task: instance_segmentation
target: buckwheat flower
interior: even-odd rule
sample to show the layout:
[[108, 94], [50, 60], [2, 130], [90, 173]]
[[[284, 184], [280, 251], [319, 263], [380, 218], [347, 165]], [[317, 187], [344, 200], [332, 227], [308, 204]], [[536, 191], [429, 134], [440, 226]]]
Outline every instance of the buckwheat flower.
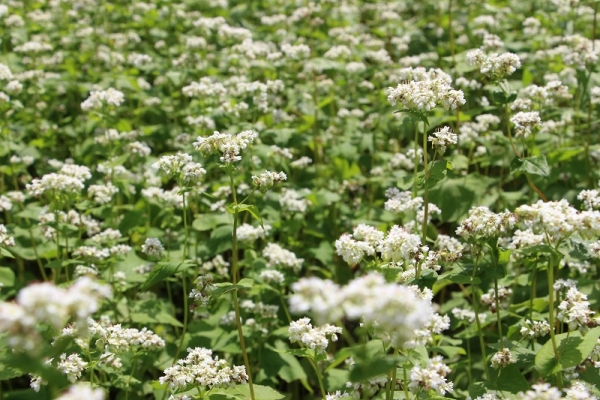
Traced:
[[446, 126], [440, 129], [437, 129], [432, 135], [428, 137], [428, 141], [432, 142], [432, 144], [436, 149], [437, 153], [443, 154], [445, 151], [447, 146], [452, 144], [456, 144], [458, 140], [458, 136], [452, 132], [450, 128]]
[[353, 236], [348, 234], [342, 234], [340, 238], [335, 242], [336, 254], [342, 257], [344, 261], [351, 265], [356, 265], [363, 259], [365, 255], [373, 255], [375, 252], [375, 248], [371, 244], [353, 239]]
[[495, 353], [491, 358], [491, 366], [496, 369], [505, 367], [509, 364], [514, 363], [517, 361], [508, 348], [503, 348], [502, 350]]
[[189, 293], [189, 297], [193, 299], [201, 306], [205, 306], [209, 303], [211, 296], [212, 292], [217, 288], [213, 283], [213, 278], [209, 275], [199, 275], [195, 281], [196, 287]]
[[411, 391], [416, 392], [421, 390], [426, 391], [433, 390], [442, 395], [453, 392], [453, 382], [446, 382], [446, 377], [451, 371], [449, 367], [442, 363], [442, 356], [436, 356], [429, 360], [427, 367], [423, 368], [416, 366], [411, 370], [409, 387]]
[[337, 341], [337, 337], [336, 334], [342, 334], [342, 328], [327, 324], [319, 327], [313, 327], [309, 318], [303, 318], [301, 319], [290, 323], [289, 330], [290, 337], [289, 338], [292, 343], [300, 342], [305, 346], [311, 349], [315, 350], [319, 353], [324, 353], [330, 341]]
[[[454, 317], [460, 321], [465, 321], [471, 324], [476, 321], [476, 315], [472, 310], [466, 309], [456, 308], [452, 308], [451, 312], [454, 316]], [[487, 318], [487, 314], [482, 313], [477, 315], [481, 323], [485, 322]]]
[[194, 145], [195, 149], [199, 151], [205, 156], [216, 153], [221, 153], [220, 162], [231, 163], [241, 160], [240, 152], [253, 143], [258, 136], [256, 132], [248, 130], [235, 135], [228, 134], [215, 131], [210, 137], [198, 137]]
[[152, 151], [150, 147], [145, 143], [143, 142], [136, 141], [129, 143], [127, 146], [130, 152], [142, 158], [146, 157], [150, 155]]
[[541, 120], [537, 111], [531, 112], [519, 112], [513, 116], [510, 120], [515, 126], [515, 136], [522, 136], [526, 138], [530, 135], [533, 128], [541, 124]]
[[181, 391], [185, 389], [189, 386], [198, 386], [206, 388], [221, 387], [225, 388], [245, 383], [248, 378], [244, 366], [239, 366], [229, 367], [226, 361], [212, 356], [212, 351], [204, 348], [188, 348], [188, 356], [184, 359], [180, 360], [174, 365], [166, 369], [163, 376], [158, 379], [161, 384], [168, 383], [171, 389]]
[[163, 156], [156, 162], [152, 164], [152, 168], [156, 170], [162, 170], [170, 177], [180, 173], [182, 168], [186, 165], [192, 162], [192, 156], [186, 153], [180, 152], [174, 155], [169, 155]]
[[520, 391], [517, 395], [520, 399], [527, 400], [541, 400], [539, 399], [548, 400], [557, 400], [561, 399], [562, 395], [559, 389], [553, 387], [548, 383], [541, 383], [537, 384], [532, 384], [531, 389], [524, 393]]
[[590, 310], [590, 304], [587, 300], [587, 296], [580, 292], [574, 287], [572, 287], [567, 290], [566, 298], [559, 304], [558, 309], [557, 319], [569, 325], [569, 330], [579, 329], [584, 334], [588, 331], [590, 326], [594, 326], [595, 322], [592, 317], [596, 313]]
[[521, 65], [520, 59], [516, 54], [510, 53], [504, 53], [500, 55], [494, 53], [487, 55], [481, 50], [477, 49], [467, 53], [466, 58], [468, 64], [478, 66], [482, 74], [496, 81], [500, 80], [515, 72]]
[[583, 190], [578, 194], [577, 199], [582, 201], [585, 209], [589, 210], [600, 209], [600, 192], [595, 189], [591, 190]]
[[145, 242], [142, 246], [142, 252], [150, 257], [161, 258], [165, 249], [159, 239], [155, 238], [147, 238]]
[[334, 393], [329, 393], [326, 395], [325, 400], [333, 400], [348, 399], [352, 399], [352, 396], [345, 392], [337, 391]]
[[60, 174], [68, 176], [79, 179], [79, 180], [83, 181], [87, 180], [91, 178], [91, 172], [89, 168], [85, 166], [82, 166], [74, 164], [64, 164], [61, 168], [59, 172]]
[[517, 220], [516, 215], [510, 212], [496, 213], [491, 212], [487, 207], [473, 207], [469, 212], [469, 216], [461, 222], [455, 233], [461, 236], [467, 241], [473, 238], [488, 238], [500, 236], [508, 232], [515, 224]]
[[268, 243], [262, 252], [263, 257], [267, 258], [268, 262], [267, 266], [271, 268], [278, 267], [284, 267], [292, 269], [293, 272], [298, 272], [301, 270], [304, 259], [302, 258], [298, 258], [293, 252], [289, 251], [274, 243]]
[[593, 394], [588, 383], [578, 380], [571, 383], [571, 387], [567, 389], [564, 389], [566, 395], [564, 398], [568, 400], [598, 400], [597, 396]]
[[252, 181], [254, 186], [258, 187], [261, 192], [264, 193], [269, 189], [276, 183], [282, 182], [288, 178], [284, 172], [272, 172], [267, 170], [263, 173], [257, 176], [252, 176]]
[[75, 385], [70, 387], [66, 392], [59, 396], [56, 400], [79, 400], [83, 399], [90, 400], [105, 400], [105, 393], [103, 389], [99, 388], [93, 389], [89, 383], [79, 383]]
[[9, 67], [2, 63], [0, 63], [0, 80], [5, 80], [9, 81], [13, 79], [13, 75]]
[[304, 168], [311, 164], [312, 164], [312, 159], [309, 157], [304, 156], [300, 158], [291, 162], [290, 166], [294, 168]]
[[305, 199], [300, 197], [300, 193], [294, 190], [283, 188], [279, 198], [279, 203], [283, 210], [291, 212], [296, 212], [305, 213], [309, 203], [309, 201]]
[[206, 170], [202, 167], [200, 163], [191, 162], [183, 166], [182, 173], [182, 181], [187, 185], [193, 185], [198, 183], [202, 176], [206, 175]]
[[518, 215], [520, 225], [531, 230], [536, 234], [544, 234], [547, 241], [551, 244], [557, 243], [573, 234], [574, 232], [583, 230], [585, 227], [581, 214], [569, 204], [567, 200], [563, 199], [564, 200], [547, 202], [539, 201], [531, 205], [522, 205], [515, 210], [516, 215]]
[[0, 246], [5, 247], [11, 247], [15, 246], [15, 242], [13, 237], [8, 235], [8, 232], [4, 224], [0, 224]]
[[448, 330], [450, 327], [450, 318], [446, 315], [443, 316], [437, 313], [433, 313], [430, 319], [423, 328], [414, 330], [414, 339], [408, 341], [405, 345], [408, 348], [414, 348], [418, 346], [424, 346], [433, 341], [433, 335], [437, 334], [441, 334], [444, 330]]
[[[496, 304], [496, 292], [494, 288], [492, 288], [486, 293], [481, 296], [481, 302], [490, 308], [492, 313], [497, 313]], [[508, 307], [508, 302], [507, 302], [512, 294], [512, 289], [508, 287], [498, 287], [498, 292], [497, 296], [499, 305], [504, 308]]]
[[93, 261], [100, 261], [109, 258], [111, 253], [109, 249], [99, 249], [95, 247], [91, 246], [81, 246], [76, 248], [73, 252], [73, 256], [77, 258], [79, 257], [87, 259]]
[[33, 181], [25, 186], [30, 195], [35, 197], [39, 197], [46, 193], [49, 193], [57, 195], [76, 195], [84, 189], [84, 184], [82, 180], [78, 178], [62, 174], [50, 173], [45, 175], [40, 179], [37, 178], [32, 180]]
[[550, 332], [550, 325], [545, 321], [531, 321], [528, 319], [524, 322], [524, 326], [521, 328], [520, 332], [523, 337], [532, 338], [542, 337], [548, 335]]
[[272, 228], [270, 225], [264, 225], [264, 229], [261, 227], [255, 227], [249, 224], [244, 223], [238, 227], [236, 232], [237, 238], [240, 242], [253, 242], [261, 238], [265, 238], [269, 233]]
[[119, 192], [119, 189], [111, 183], [107, 181], [106, 185], [90, 185], [87, 190], [88, 196], [92, 197], [95, 202], [99, 204], [105, 204], [109, 203], [114, 195]]
[[120, 231], [113, 229], [109, 228], [91, 237], [89, 240], [96, 244], [102, 244], [113, 243], [117, 241], [123, 237]]
[[396, 262], [411, 259], [418, 253], [421, 246], [421, 240], [420, 236], [409, 232], [404, 228], [394, 224], [384, 239], [380, 240], [376, 248], [376, 250], [380, 253], [383, 260]]
[[453, 89], [447, 81], [441, 78], [431, 79], [401, 83], [395, 88], [390, 87], [388, 90], [388, 100], [393, 106], [400, 102], [405, 108], [428, 113], [434, 108], [439, 105], [443, 106], [446, 110], [455, 109], [466, 102], [462, 91]]
[[152, 62], [152, 57], [148, 55], [144, 54], [136, 53], [130, 53], [127, 58], [127, 62], [132, 65], [136, 67], [140, 67]]
[[268, 283], [281, 284], [283, 283], [285, 279], [284, 275], [280, 272], [276, 270], [272, 269], [266, 269], [260, 272], [260, 279], [265, 282]]
[[123, 103], [125, 99], [124, 94], [120, 91], [113, 88], [106, 89], [108, 90], [92, 91], [89, 96], [81, 105], [82, 110], [87, 111], [99, 109], [106, 105], [118, 107]]
[[60, 357], [60, 361], [57, 366], [57, 369], [66, 375], [68, 379], [71, 383], [75, 382], [80, 378], [82, 373], [87, 367], [88, 363], [82, 360], [78, 354], [72, 354], [67, 357], [67, 355], [63, 353]]
[[384, 204], [384, 208], [389, 211], [396, 214], [402, 214], [408, 211], [416, 211], [421, 208], [424, 202], [423, 198], [418, 196], [413, 198], [411, 191], [402, 191], [402, 192], [395, 188], [388, 188], [385, 194], [388, 199]]
[[600, 104], [600, 87], [598, 86], [591, 88], [590, 93], [590, 99], [591, 103], [595, 105]]

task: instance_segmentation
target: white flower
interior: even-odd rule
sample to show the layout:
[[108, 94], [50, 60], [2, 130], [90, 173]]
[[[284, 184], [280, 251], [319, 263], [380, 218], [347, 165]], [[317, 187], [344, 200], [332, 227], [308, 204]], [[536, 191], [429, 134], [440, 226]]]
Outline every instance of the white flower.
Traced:
[[254, 185], [259, 188], [261, 192], [265, 192], [275, 184], [283, 181], [287, 179], [287, 175], [283, 172], [275, 173], [268, 170], [258, 176], [252, 176], [252, 181]]
[[491, 366], [496, 369], [499, 368], [503, 368], [512, 363], [516, 363], [516, 358], [513, 356], [508, 348], [503, 348], [502, 350], [497, 352], [492, 356], [491, 361]]
[[482, 74], [494, 80], [500, 80], [513, 73], [522, 66], [520, 59], [516, 54], [510, 53], [504, 53], [500, 55], [494, 53], [487, 55], [481, 50], [477, 49], [467, 53], [466, 57], [469, 64], [478, 66]]
[[292, 252], [283, 248], [277, 244], [273, 243], [268, 243], [266, 247], [264, 248], [262, 253], [263, 257], [267, 258], [268, 262], [268, 267], [272, 268], [277, 267], [284, 267], [292, 269], [295, 272], [299, 272], [305, 259], [299, 258]]
[[198, 137], [193, 146], [205, 156], [215, 153], [221, 153], [220, 162], [230, 163], [241, 160], [240, 152], [254, 142], [258, 135], [255, 131], [247, 130], [235, 135], [233, 135], [216, 131], [209, 137]]
[[89, 96], [81, 105], [82, 110], [86, 111], [100, 109], [105, 105], [113, 106], [118, 107], [123, 103], [125, 99], [124, 94], [120, 91], [113, 88], [108, 88], [110, 89], [97, 91], [92, 91]]
[[342, 334], [342, 328], [327, 324], [319, 327], [313, 327], [309, 318], [303, 318], [299, 320], [291, 323], [289, 328], [290, 340], [292, 343], [299, 342], [303, 344], [303, 345], [320, 353], [324, 353], [329, 343], [328, 336], [331, 341], [337, 341], [337, 337], [336, 334]]
[[522, 136], [526, 138], [530, 135], [532, 128], [541, 125], [541, 120], [537, 111], [531, 112], [519, 112], [509, 120], [515, 125], [515, 136]]
[[422, 390], [426, 392], [430, 390], [434, 390], [442, 395], [453, 392], [453, 383], [446, 381], [446, 377], [451, 371], [449, 367], [442, 363], [442, 356], [436, 356], [429, 360], [427, 367], [423, 368], [416, 366], [410, 371], [410, 381], [409, 386], [410, 390], [414, 392]]
[[146, 254], [151, 257], [161, 258], [165, 249], [159, 239], [155, 238], [147, 238], [145, 242], [142, 246], [142, 252]]
[[60, 357], [60, 361], [57, 366], [57, 369], [66, 375], [68, 379], [71, 383], [75, 382], [80, 378], [82, 373], [87, 367], [88, 363], [82, 360], [78, 354], [72, 354], [67, 357], [67, 355], [63, 353]]
[[432, 144], [441, 155], [445, 152], [447, 146], [451, 144], [456, 144], [458, 140], [458, 136], [454, 133], [453, 133], [449, 127], [445, 126], [445, 127], [436, 130], [432, 135], [428, 137], [428, 141], [432, 142]]
[[56, 400], [79, 400], [83, 399], [88, 400], [105, 400], [105, 393], [101, 388], [93, 389], [89, 383], [79, 383], [75, 385], [70, 387], [68, 391], [59, 396]]

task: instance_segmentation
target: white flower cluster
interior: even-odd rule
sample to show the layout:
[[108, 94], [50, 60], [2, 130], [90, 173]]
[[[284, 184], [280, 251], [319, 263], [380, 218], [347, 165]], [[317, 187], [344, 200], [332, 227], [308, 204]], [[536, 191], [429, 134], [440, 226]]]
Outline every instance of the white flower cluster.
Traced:
[[15, 242], [13, 237], [8, 235], [8, 232], [4, 224], [0, 224], [0, 246], [6, 247], [10, 247], [15, 246]]
[[253, 242], [258, 239], [265, 238], [269, 233], [272, 228], [270, 225], [265, 224], [263, 230], [263, 227], [255, 227], [249, 224], [244, 223], [238, 227], [236, 232], [237, 238], [241, 242]]
[[429, 360], [427, 366], [424, 368], [416, 366], [411, 370], [409, 387], [411, 391], [415, 392], [423, 390], [424, 391], [434, 390], [443, 396], [444, 394], [453, 392], [453, 382], [447, 382], [446, 377], [452, 370], [442, 362], [442, 356], [436, 356]]
[[584, 206], [586, 210], [592, 210], [600, 208], [600, 192], [594, 188], [590, 190], [583, 190], [578, 194], [577, 199], [582, 201]]
[[430, 319], [422, 329], [415, 329], [415, 338], [407, 342], [406, 345], [407, 348], [413, 348], [419, 346], [424, 346], [429, 343], [433, 341], [433, 334], [441, 334], [441, 332], [450, 328], [450, 318], [446, 315], [443, 316], [437, 313], [432, 314]]
[[298, 342], [311, 349], [315, 350], [320, 353], [324, 353], [329, 343], [328, 336], [331, 341], [337, 341], [337, 337], [336, 334], [341, 334], [343, 329], [332, 325], [326, 324], [319, 327], [313, 327], [309, 318], [303, 318], [290, 324], [289, 331], [290, 336], [289, 338], [292, 343]]
[[82, 373], [88, 365], [88, 363], [82, 360], [78, 354], [72, 354], [67, 357], [65, 353], [61, 354], [59, 363], [57, 365], [57, 369], [67, 376], [68, 380], [72, 383], [76, 382], [80, 378]]
[[247, 130], [235, 135], [233, 135], [216, 131], [210, 137], [198, 137], [193, 146], [205, 156], [215, 153], [221, 153], [220, 161], [226, 163], [232, 163], [241, 160], [240, 152], [254, 142], [258, 135], [255, 131]]
[[188, 356], [184, 359], [178, 360], [176, 364], [166, 369], [163, 376], [158, 379], [161, 384], [168, 383], [171, 389], [179, 390], [183, 390], [188, 387], [201, 387], [205, 388], [222, 387], [228, 387], [245, 383], [248, 377], [244, 366], [235, 366], [232, 368], [228, 366], [226, 361], [212, 356], [212, 351], [204, 348], [188, 348]]
[[[476, 314], [472, 310], [459, 308], [453, 308], [451, 311], [454, 317], [460, 321], [465, 321], [472, 325], [476, 320]], [[477, 315], [481, 323], [485, 322], [487, 318], [487, 314], [482, 313]]]
[[100, 388], [95, 389], [88, 383], [79, 383], [72, 386], [64, 393], [59, 396], [56, 400], [79, 400], [83, 399], [90, 400], [105, 400], [105, 392]]
[[516, 357], [512, 354], [508, 348], [504, 348], [496, 353], [491, 357], [491, 366], [496, 369], [503, 368], [512, 363], [516, 363]]
[[288, 178], [284, 172], [275, 173], [277, 172], [272, 172], [267, 170], [263, 173], [257, 176], [256, 175], [252, 176], [253, 185], [257, 187], [263, 194], [269, 189], [276, 183], [282, 182]]
[[151, 257], [157, 258], [161, 258], [165, 249], [159, 239], [155, 238], [147, 238], [141, 248], [142, 252], [147, 255]]
[[213, 278], [209, 275], [199, 275], [195, 281], [196, 287], [189, 293], [189, 297], [193, 299], [198, 302], [200, 306], [205, 306], [209, 303], [211, 296], [212, 292], [217, 288], [213, 283]]
[[580, 292], [574, 287], [570, 287], [567, 292], [565, 299], [559, 305], [557, 319], [560, 320], [569, 325], [569, 330], [579, 329], [582, 333], [586, 333], [590, 326], [594, 326], [596, 322], [592, 318], [593, 314], [596, 314], [589, 308], [590, 304], [587, 300], [587, 296]]
[[428, 141], [430, 141], [435, 148], [438, 153], [443, 154], [445, 151], [447, 146], [455, 144], [458, 142], [458, 137], [449, 127], [445, 126], [435, 130], [433, 134], [428, 137]]
[[453, 89], [450, 84], [451, 80], [448, 75], [430, 74], [414, 74], [411, 78], [417, 80], [411, 80], [407, 82], [401, 83], [395, 88], [388, 88], [388, 101], [393, 105], [400, 103], [407, 109], [428, 113], [433, 109], [441, 104], [446, 110], [455, 109], [460, 105], [465, 104], [464, 93], [460, 90]]
[[594, 394], [589, 386], [586, 382], [580, 381], [573, 381], [570, 388], [564, 390], [566, 394], [565, 399], [570, 400], [598, 400], [598, 397]]
[[26, 189], [28, 190], [29, 194], [35, 197], [39, 197], [46, 193], [50, 193], [51, 195], [64, 196], [69, 196], [76, 195], [84, 189], [84, 183], [82, 179], [77, 177], [67, 175], [60, 173], [50, 173], [45, 175], [40, 179], [36, 178], [32, 180], [32, 182], [26, 185]]
[[520, 332], [523, 337], [532, 338], [542, 337], [548, 335], [550, 332], [550, 326], [547, 321], [531, 321], [528, 319], [524, 322], [524, 326], [521, 328]]
[[283, 188], [279, 198], [279, 203], [283, 210], [293, 212], [305, 213], [307, 208], [310, 202], [304, 198], [302, 198], [300, 193], [294, 190]]
[[106, 105], [118, 107], [123, 103], [125, 99], [124, 94], [120, 91], [113, 88], [110, 88], [106, 90], [92, 91], [89, 97], [85, 101], [81, 103], [82, 110], [87, 111], [101, 109]]
[[471, 65], [475, 65], [480, 68], [480, 72], [493, 80], [498, 81], [514, 73], [517, 69], [521, 67], [521, 62], [519, 57], [515, 54], [507, 52], [500, 55], [494, 53], [487, 55], [480, 49], [469, 51], [466, 56], [467, 62]]
[[514, 115], [510, 120], [515, 126], [515, 136], [522, 136], [526, 139], [531, 133], [533, 128], [541, 124], [541, 120], [537, 111], [529, 112], [523, 112], [521, 111]]
[[[497, 313], [496, 304], [496, 292], [494, 288], [491, 288], [489, 291], [481, 296], [481, 302], [490, 308], [492, 313]], [[500, 307], [505, 308], [509, 305], [508, 301], [512, 293], [512, 289], [509, 287], [505, 287], [499, 286], [497, 296]]]
[[523, 205], [517, 208], [515, 212], [518, 216], [521, 227], [536, 234], [543, 234], [548, 244], [555, 244], [577, 232], [583, 237], [591, 236], [600, 233], [600, 211], [579, 211], [572, 207], [567, 200], [563, 199], [559, 201], [551, 201], [547, 202], [539, 201], [532, 205]]
[[520, 391], [517, 395], [519, 399], [526, 400], [537, 400], [541, 399], [548, 400], [556, 400], [561, 399], [562, 395], [558, 388], [554, 387], [547, 383], [541, 383], [537, 384], [532, 384], [531, 389], [524, 393]]
[[277, 244], [273, 243], [268, 243], [265, 247], [262, 252], [263, 257], [267, 258], [269, 268], [282, 267], [288, 268], [295, 272], [299, 272], [301, 270], [304, 260], [303, 258], [299, 258], [292, 252], [283, 248]]
[[311, 312], [318, 323], [324, 323], [328, 321], [338, 321], [344, 318], [352, 320], [362, 320], [367, 326], [372, 327], [376, 326], [377, 331], [387, 334], [395, 346], [401, 346], [408, 341], [414, 338], [415, 330], [424, 328], [430, 320], [433, 313], [430, 293], [422, 293], [415, 287], [409, 287], [387, 282], [380, 274], [370, 274], [351, 281], [348, 285], [341, 287], [330, 280], [323, 280], [315, 277], [303, 278], [293, 284], [291, 289], [295, 292], [290, 298], [290, 312], [303, 314]]
[[13, 347], [33, 350], [41, 339], [37, 330], [43, 325], [48, 324], [54, 331], [60, 331], [71, 319], [83, 331], [87, 326], [87, 319], [99, 309], [101, 300], [112, 297], [111, 287], [100, 284], [88, 277], [81, 277], [67, 289], [60, 288], [50, 283], [32, 284], [20, 290], [15, 302], [0, 302], [0, 331], [9, 333], [8, 343]]
[[423, 197], [418, 196], [413, 198], [411, 191], [400, 191], [396, 188], [390, 188], [386, 190], [385, 194], [388, 199], [384, 205], [385, 209], [396, 214], [402, 214], [408, 211], [412, 211], [416, 212], [422, 208], [424, 203]]
[[351, 399], [352, 397], [353, 396], [345, 392], [337, 391], [334, 393], [328, 393], [325, 398], [325, 400], [332, 400]]
[[360, 224], [356, 227], [355, 227], [352, 234], [343, 234], [335, 243], [336, 253], [341, 256], [345, 261], [351, 265], [357, 264], [366, 255], [373, 255], [375, 252], [375, 248], [384, 237], [384, 233], [373, 227], [365, 224]]
[[517, 220], [516, 215], [507, 211], [497, 214], [492, 212], [486, 207], [473, 207], [469, 212], [468, 217], [462, 221], [456, 231], [456, 234], [461, 236], [467, 241], [473, 238], [489, 238], [503, 235], [510, 231], [514, 226]]
[[87, 190], [88, 196], [92, 197], [96, 203], [101, 204], [106, 204], [110, 202], [114, 194], [118, 193], [119, 189], [111, 183], [109, 182], [104, 185], [90, 185]]

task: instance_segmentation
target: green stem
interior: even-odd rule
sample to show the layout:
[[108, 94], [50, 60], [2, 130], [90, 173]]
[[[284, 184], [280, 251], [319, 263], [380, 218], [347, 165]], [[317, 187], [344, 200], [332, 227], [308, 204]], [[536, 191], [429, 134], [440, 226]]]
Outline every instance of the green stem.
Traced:
[[555, 326], [554, 293], [554, 256], [550, 256], [550, 259], [548, 263], [547, 274], [548, 272], [549, 301], [549, 314], [550, 332], [552, 345], [556, 361], [560, 360], [555, 336]]
[[187, 219], [187, 211], [186, 207], [185, 198], [186, 192], [182, 193], [183, 215], [184, 228], [185, 240], [183, 249], [182, 262], [185, 261], [187, 254], [188, 243], [189, 237]]
[[[479, 317], [479, 301], [478, 290], [476, 285], [472, 285], [473, 306], [477, 328], [478, 335], [481, 349], [485, 374], [488, 381], [491, 382], [491, 378], [488, 365], [487, 364], [487, 357], [485, 349], [485, 344], [481, 327], [481, 323]], [[472, 277], [475, 277], [478, 265], [479, 260], [479, 256], [478, 254], [475, 264]]]
[[327, 391], [326, 393], [321, 375], [321, 374], [316, 363], [315, 362], [311, 357], [308, 357], [309, 360], [317, 376], [318, 381], [322, 396], [324, 399], [327, 395]]
[[[251, 400], [256, 400], [253, 385], [252, 373], [242, 328], [239, 303], [238, 299], [237, 290], [233, 290], [233, 302], [236, 320], [237, 329], [248, 379]], [[232, 271], [232, 284], [237, 285], [238, 265], [237, 227], [239, 220], [237, 207], [234, 212], [234, 223], [232, 237], [232, 261], [231, 265]], [[234, 200], [234, 205], [237, 206], [237, 199], [235, 187], [231, 171], [229, 174], [231, 187]]]
[[[427, 181], [429, 177], [428, 163], [427, 140], [427, 131], [426, 124], [427, 123], [423, 122], [423, 146], [424, 168], [424, 212], [422, 228], [423, 241], [423, 245], [426, 245], [427, 239], [428, 211], [428, 188]], [[417, 273], [417, 279], [419, 276]]]
[[137, 362], [136, 364], [137, 359], [135, 356], [132, 361], [133, 364], [131, 373], [128, 379], [127, 384], [127, 388], [125, 400], [127, 400], [129, 399], [130, 387], [130, 383], [136, 368]]
[[403, 390], [405, 395], [405, 399], [407, 400], [411, 397], [409, 397], [408, 386], [408, 379], [406, 367], [407, 366], [403, 366], [403, 384], [402, 382]]
[[174, 365], [177, 361], [185, 339], [186, 331], [187, 331], [189, 307], [188, 306], [188, 295], [186, 285], [186, 276], [182, 273], [183, 295], [184, 311], [184, 316], [183, 327], [180, 341], [176, 352], [173, 361]]
[[497, 318], [498, 332], [502, 349], [504, 349], [504, 341], [502, 331], [502, 327], [501, 320], [499, 303], [498, 286], [498, 280], [494, 278], [495, 296], [495, 303]]

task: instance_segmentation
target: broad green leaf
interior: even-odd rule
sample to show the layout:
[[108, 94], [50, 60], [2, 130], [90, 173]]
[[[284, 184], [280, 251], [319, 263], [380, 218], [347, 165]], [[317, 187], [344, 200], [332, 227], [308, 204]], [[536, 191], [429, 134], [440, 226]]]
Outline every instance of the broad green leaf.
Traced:
[[176, 273], [181, 263], [158, 263], [150, 273], [141, 288], [142, 291], [146, 290], [152, 286], [163, 281]]
[[11, 268], [7, 267], [0, 267], [0, 287], [10, 287], [14, 286], [15, 282], [15, 275]]
[[584, 336], [578, 331], [564, 333], [555, 336], [558, 353], [558, 360], [555, 356], [551, 338], [544, 344], [535, 357], [535, 365], [541, 375], [545, 377], [559, 372], [565, 369], [579, 365], [588, 357], [594, 348], [600, 335], [600, 326], [591, 330]]
[[529, 389], [529, 384], [517, 366], [513, 364], [509, 364], [504, 368], [502, 368], [496, 371], [492, 369], [492, 371], [495, 375], [497, 372], [497, 379], [495, 383], [497, 390], [509, 392], [515, 394], [519, 392], [526, 391]]
[[[253, 388], [256, 399], [267, 400], [279, 400], [284, 398], [285, 396], [281, 394], [274, 389], [267, 386], [253, 384]], [[250, 399], [250, 390], [248, 384], [234, 386], [236, 387], [234, 388], [240, 393], [245, 396], [246, 399]]]
[[524, 159], [514, 158], [511, 164], [511, 170], [544, 177], [548, 177], [550, 173], [550, 168], [548, 164], [545, 156], [533, 156], [535, 157], [522, 158]]
[[350, 381], [355, 382], [361, 382], [366, 381], [371, 378], [386, 374], [390, 369], [395, 367], [400, 360], [398, 357], [375, 358], [367, 361], [358, 362], [353, 365], [350, 371]]

